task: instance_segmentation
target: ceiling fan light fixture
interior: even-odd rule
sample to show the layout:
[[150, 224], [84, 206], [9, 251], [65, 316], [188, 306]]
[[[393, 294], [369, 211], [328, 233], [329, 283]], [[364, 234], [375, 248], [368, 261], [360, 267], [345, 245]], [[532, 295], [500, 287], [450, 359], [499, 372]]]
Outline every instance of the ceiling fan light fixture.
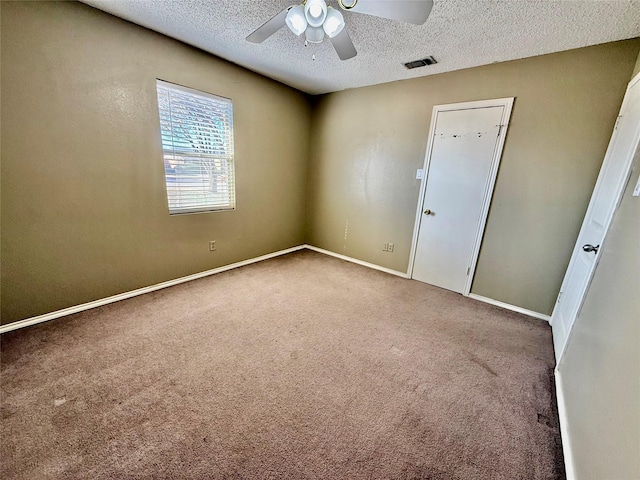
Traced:
[[328, 7], [325, 21], [323, 24], [323, 28], [328, 37], [332, 38], [339, 34], [343, 30], [345, 26], [343, 15], [337, 10], [331, 7]]
[[305, 30], [306, 40], [311, 43], [323, 43], [325, 33], [322, 27], [314, 27], [310, 26]]
[[307, 23], [312, 27], [321, 27], [326, 19], [327, 13], [327, 6], [324, 0], [307, 0], [304, 6], [304, 12], [306, 19]]
[[307, 28], [307, 20], [305, 14], [304, 5], [299, 5], [290, 9], [286, 17], [285, 22], [288, 27], [294, 34], [298, 36], [305, 32]]

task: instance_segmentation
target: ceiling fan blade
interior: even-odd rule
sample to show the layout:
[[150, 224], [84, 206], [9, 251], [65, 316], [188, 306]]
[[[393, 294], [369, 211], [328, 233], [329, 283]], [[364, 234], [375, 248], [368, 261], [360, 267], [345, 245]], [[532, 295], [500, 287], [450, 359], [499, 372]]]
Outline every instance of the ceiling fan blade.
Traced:
[[246, 37], [247, 41], [255, 43], [261, 43], [280, 29], [286, 25], [287, 12], [294, 6], [290, 6], [266, 22], [252, 33]]
[[357, 52], [349, 35], [347, 32], [346, 28], [343, 28], [341, 32], [334, 37], [329, 39], [341, 60], [347, 60], [356, 56]]
[[[349, 11], [416, 24], [420, 25], [425, 23], [433, 7], [433, 0], [358, 0], [354, 7], [347, 9]], [[350, 3], [345, 1], [347, 5]]]

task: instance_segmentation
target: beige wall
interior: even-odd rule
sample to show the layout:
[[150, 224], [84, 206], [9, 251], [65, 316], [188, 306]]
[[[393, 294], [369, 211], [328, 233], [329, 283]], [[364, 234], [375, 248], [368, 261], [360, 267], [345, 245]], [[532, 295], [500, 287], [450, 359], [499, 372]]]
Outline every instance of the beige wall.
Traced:
[[[396, 270], [407, 271], [420, 182], [415, 179], [416, 169], [423, 166], [431, 113], [433, 105], [512, 96], [516, 99], [472, 291], [477, 294], [545, 314], [551, 313], [571, 252], [597, 176], [623, 95], [638, 54], [640, 40], [636, 39], [527, 59], [330, 94], [322, 97], [314, 113], [311, 154], [307, 228], [307, 241], [316, 246]], [[395, 242], [395, 253], [381, 252], [384, 242]]]
[[636, 61], [632, 76], [634, 76], [639, 73], [640, 73], [640, 53]]
[[[419, 184], [413, 177], [423, 162], [432, 105], [513, 95], [517, 98], [472, 292], [544, 313], [550, 312], [590, 195], [626, 83], [637, 56], [639, 40], [623, 42], [321, 96], [313, 112], [301, 93], [184, 45], [81, 4], [50, 2], [2, 2], [1, 54], [2, 62], [1, 198], [2, 204], [2, 324], [293, 246], [303, 242], [307, 209], [306, 239], [317, 246], [406, 272]], [[235, 118], [238, 209], [234, 212], [173, 216], [167, 214], [155, 97], [155, 77], [233, 98]], [[313, 113], [313, 148], [310, 160], [308, 131]], [[383, 242], [395, 242], [395, 253], [382, 253]], [[218, 251], [210, 254], [207, 247], [210, 239], [217, 239]]]
[[567, 415], [568, 434], [577, 479], [640, 479], [640, 272], [640, 197], [633, 197], [632, 192], [640, 174], [640, 151], [636, 155], [635, 167], [600, 254], [600, 260], [580, 314], [572, 331], [566, 351], [558, 367]]
[[[304, 221], [306, 206], [308, 138], [311, 111], [306, 97], [299, 92], [170, 39], [78, 3], [2, 2], [1, 30], [2, 92], [1, 154], [2, 234], [2, 324], [224, 265], [301, 244], [304, 240]], [[234, 106], [237, 201], [237, 211], [169, 217], [167, 208], [154, 79], [158, 78], [231, 98]], [[217, 253], [208, 252], [208, 240], [217, 240]]]

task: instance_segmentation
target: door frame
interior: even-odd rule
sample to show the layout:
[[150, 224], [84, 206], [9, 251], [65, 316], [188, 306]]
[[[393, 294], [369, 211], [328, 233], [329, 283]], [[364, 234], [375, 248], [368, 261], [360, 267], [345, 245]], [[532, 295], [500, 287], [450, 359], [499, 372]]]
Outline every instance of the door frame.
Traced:
[[465, 283], [464, 296], [469, 296], [479, 254], [498, 171], [514, 101], [514, 97], [503, 98], [450, 104], [434, 105], [430, 125], [428, 140], [423, 167], [423, 177], [420, 188], [420, 192], [417, 205], [416, 214], [407, 274], [409, 278], [413, 278], [413, 272], [420, 226], [422, 219], [422, 210], [428, 179], [438, 114], [442, 112], [504, 106], [500, 127], [499, 136], [491, 166], [489, 180], [485, 189], [480, 221], [476, 232], [473, 251], [470, 266], [470, 270]]
[[[566, 289], [566, 284], [568, 276], [576, 261], [576, 254], [580, 246], [581, 240], [585, 227], [585, 223], [594, 207], [595, 195], [603, 181], [603, 173], [612, 154], [613, 147], [618, 134], [618, 124], [629, 101], [629, 91], [640, 82], [640, 73], [637, 73], [628, 84], [604, 158], [579, 232], [554, 306], [550, 321], [554, 338], [559, 327], [553, 328], [557, 320], [556, 314], [561, 296]], [[613, 194], [615, 198], [614, 206], [608, 216], [599, 250], [603, 250], [615, 213], [619, 207], [623, 194], [631, 176], [633, 161], [638, 152], [640, 144], [640, 122], [636, 127], [633, 142], [635, 146], [634, 152], [625, 160], [624, 171], [615, 187]], [[598, 254], [595, 259], [593, 267], [581, 293], [576, 312], [566, 329], [560, 352], [555, 352], [557, 368], [568, 346], [575, 323], [581, 312], [586, 295], [589, 289], [602, 255]]]

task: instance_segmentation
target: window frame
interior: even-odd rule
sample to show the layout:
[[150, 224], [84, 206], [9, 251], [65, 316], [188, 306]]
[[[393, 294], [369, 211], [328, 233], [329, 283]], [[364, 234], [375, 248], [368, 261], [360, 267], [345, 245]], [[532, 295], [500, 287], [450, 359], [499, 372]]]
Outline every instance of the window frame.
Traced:
[[[162, 152], [165, 191], [169, 216], [178, 215], [232, 211], [237, 209], [235, 173], [235, 155], [233, 101], [229, 98], [170, 82], [156, 78], [156, 98], [158, 110], [160, 145]], [[167, 136], [163, 131], [163, 116], [169, 120], [172, 131], [174, 124], [171, 111], [161, 107], [161, 89], [181, 93], [188, 95], [196, 100], [201, 99], [216, 102], [218, 107], [225, 105], [228, 109], [228, 113], [217, 118], [222, 118], [226, 129], [223, 149], [228, 153], [220, 154], [197, 152], [187, 153], [183, 151], [177, 151], [174, 140], [178, 136], [171, 134], [172, 149], [165, 149]], [[227, 192], [226, 202], [218, 204], [206, 199], [199, 205], [190, 207], [180, 207], [171, 197], [173, 191], [175, 196], [190, 190], [186, 187], [183, 188], [172, 186], [168, 172], [168, 162], [167, 157], [191, 157], [192, 162], [176, 163], [174, 169], [179, 165], [186, 167], [198, 167], [203, 168], [206, 162], [202, 159], [220, 160], [228, 178], [223, 184], [227, 187]], [[204, 189], [203, 173], [191, 176], [184, 174], [180, 177], [177, 173], [172, 177], [174, 182], [184, 184], [191, 178], [195, 179], [199, 176]], [[192, 161], [197, 157], [201, 159], [200, 163]], [[193, 125], [199, 125], [195, 121]]]

